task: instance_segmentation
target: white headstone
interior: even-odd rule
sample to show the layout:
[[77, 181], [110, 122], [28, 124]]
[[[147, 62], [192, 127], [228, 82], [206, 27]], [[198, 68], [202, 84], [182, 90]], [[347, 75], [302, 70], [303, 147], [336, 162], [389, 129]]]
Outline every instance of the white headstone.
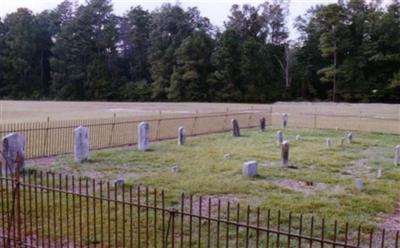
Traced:
[[74, 158], [76, 162], [81, 162], [88, 159], [89, 157], [89, 128], [80, 126], [74, 130]]
[[283, 127], [286, 128], [288, 123], [288, 114], [284, 113], [282, 117], [283, 119], [282, 118], [283, 122]]
[[326, 146], [329, 150], [330, 149], [332, 144], [331, 143], [331, 139], [330, 138], [326, 138]]
[[145, 151], [149, 149], [150, 146], [149, 137], [150, 128], [148, 123], [146, 122], [140, 122], [138, 126], [138, 149], [141, 150]]
[[242, 172], [244, 176], [253, 177], [257, 176], [257, 173], [258, 165], [257, 161], [249, 161], [244, 163], [242, 168]]
[[353, 141], [353, 136], [352, 132], [351, 132], [347, 134], [347, 140], [350, 145]]
[[12, 174], [16, 172], [16, 168], [19, 167], [21, 172], [24, 168], [25, 162], [24, 164], [25, 156], [25, 138], [22, 136], [16, 133], [12, 133], [7, 135], [2, 138], [2, 151], [5, 161], [5, 167], [2, 168], [3, 172], [9, 173]]
[[184, 145], [186, 140], [186, 136], [184, 127], [179, 127], [178, 130], [178, 145]]
[[280, 146], [282, 143], [284, 138], [283, 135], [282, 131], [278, 130], [280, 131], [277, 131], [276, 137], [277, 141], [277, 145]]
[[395, 148], [395, 157], [394, 164], [397, 165], [395, 166], [400, 165], [400, 145], [397, 145]]
[[299, 141], [300, 139], [301, 141], [301, 137], [298, 133], [295, 137], [295, 139]]
[[383, 173], [383, 171], [380, 167], [377, 172], [377, 178], [381, 178]]

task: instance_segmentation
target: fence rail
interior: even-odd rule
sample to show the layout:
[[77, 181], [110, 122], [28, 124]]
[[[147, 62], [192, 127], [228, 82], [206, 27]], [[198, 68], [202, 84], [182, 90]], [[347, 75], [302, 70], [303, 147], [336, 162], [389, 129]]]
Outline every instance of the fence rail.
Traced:
[[26, 138], [26, 155], [28, 159], [62, 154], [73, 153], [73, 130], [79, 126], [85, 126], [89, 128], [90, 150], [137, 144], [137, 125], [142, 121], [148, 122], [150, 126], [151, 141], [170, 139], [176, 137], [178, 127], [183, 125], [188, 136], [223, 132], [231, 130], [231, 119], [236, 118], [242, 128], [256, 127], [261, 117], [266, 118], [267, 125], [282, 126], [282, 113], [288, 113], [289, 117], [288, 127], [331, 129], [369, 131], [396, 134], [400, 135], [400, 106], [398, 111], [394, 108], [387, 113], [380, 113], [357, 110], [351, 110], [327, 114], [329, 109], [310, 108], [306, 111], [303, 107], [299, 109], [293, 106], [267, 105], [267, 108], [257, 109], [241, 110], [237, 112], [198, 113], [194, 115], [172, 116], [135, 117], [137, 118], [116, 117], [105, 119], [71, 120], [63, 121], [49, 120], [41, 122], [14, 123], [0, 124], [0, 136], [13, 132], [18, 132]]
[[182, 194], [180, 199], [169, 198], [165, 192], [147, 187], [118, 184], [90, 179], [39, 171], [27, 171], [21, 175], [0, 174], [0, 243], [1, 247], [179, 247], [333, 247], [398, 247], [399, 232], [391, 232], [367, 230], [352, 223], [331, 222], [308, 215], [283, 214], [283, 212], [243, 206], [236, 202], [223, 201], [217, 197], [186, 196]]

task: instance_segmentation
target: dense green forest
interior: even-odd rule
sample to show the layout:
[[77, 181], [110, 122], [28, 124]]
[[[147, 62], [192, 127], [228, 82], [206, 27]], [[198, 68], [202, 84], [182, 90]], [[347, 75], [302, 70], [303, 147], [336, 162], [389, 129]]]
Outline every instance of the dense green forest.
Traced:
[[387, 5], [382, 5], [380, 0], [368, 1], [359, 0], [339, 1], [335, 4], [314, 6], [296, 20], [295, 28], [301, 33], [299, 40], [289, 40], [287, 5], [277, 0], [257, 5], [233, 5], [223, 27], [217, 28], [195, 8], [184, 8], [178, 4], [164, 4], [150, 12], [138, 6], [134, 6], [122, 16], [114, 15], [111, 0], [88, 0], [83, 6], [67, 0], [54, 9], [35, 14], [27, 8], [21, 8], [0, 20], [0, 97], [4, 99], [110, 100], [157, 101], [269, 102], [279, 100], [301, 100], [383, 102], [400, 102], [400, 0], [393, 0]]

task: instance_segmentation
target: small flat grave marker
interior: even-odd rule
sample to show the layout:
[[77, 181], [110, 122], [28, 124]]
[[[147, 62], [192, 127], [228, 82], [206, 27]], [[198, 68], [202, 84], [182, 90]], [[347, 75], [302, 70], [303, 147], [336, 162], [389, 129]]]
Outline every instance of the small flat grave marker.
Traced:
[[256, 161], [249, 161], [244, 163], [242, 168], [242, 172], [244, 176], [253, 177], [257, 176], [258, 162]]

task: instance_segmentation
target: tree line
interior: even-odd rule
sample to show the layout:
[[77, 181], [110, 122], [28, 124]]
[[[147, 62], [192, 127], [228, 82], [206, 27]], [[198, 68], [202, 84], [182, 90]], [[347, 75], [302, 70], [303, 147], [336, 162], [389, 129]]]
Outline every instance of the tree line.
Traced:
[[247, 5], [233, 5], [222, 29], [217, 28], [195, 8], [184, 8], [178, 4], [164, 4], [150, 12], [139, 6], [133, 7], [122, 16], [114, 15], [111, 0], [89, 0], [82, 5], [66, 0], [54, 9], [35, 14], [27, 8], [21, 8], [0, 20], [0, 96], [4, 99], [110, 100], [159, 101], [267, 102], [282, 100], [319, 100], [376, 102], [400, 102], [400, 0], [394, 0], [384, 7], [380, 1], [349, 0], [327, 5], [317, 5], [308, 10], [306, 14], [297, 18], [295, 26], [301, 36], [296, 40], [289, 40], [289, 32], [286, 24], [288, 15], [287, 7], [282, 1], [265, 2], [257, 6]]

